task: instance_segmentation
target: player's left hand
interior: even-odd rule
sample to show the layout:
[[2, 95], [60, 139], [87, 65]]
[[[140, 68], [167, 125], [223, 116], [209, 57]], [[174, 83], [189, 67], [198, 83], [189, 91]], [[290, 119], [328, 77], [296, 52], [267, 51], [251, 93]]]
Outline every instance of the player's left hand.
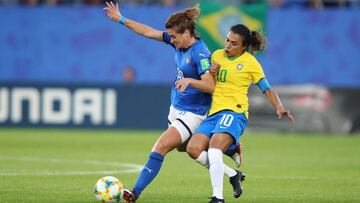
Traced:
[[209, 70], [212, 75], [215, 76], [217, 75], [217, 73], [220, 69], [221, 65], [215, 62], [213, 62], [212, 61], [211, 66], [210, 70]]
[[184, 78], [182, 79], [181, 79], [175, 82], [177, 83], [175, 83], [177, 90], [178, 88], [181, 93], [184, 92], [189, 85], [191, 81], [190, 78]]
[[279, 119], [283, 118], [281, 117], [284, 116], [288, 117], [289, 121], [289, 122], [294, 123], [295, 121], [294, 117], [293, 116], [290, 111], [291, 110], [286, 109], [282, 106], [278, 107], [276, 110], [276, 114], [278, 115], [278, 119]]
[[121, 14], [119, 10], [119, 6], [118, 3], [114, 4], [111, 0], [110, 2], [106, 2], [106, 7], [104, 8], [105, 14], [110, 19], [116, 22], [119, 22], [121, 17]]

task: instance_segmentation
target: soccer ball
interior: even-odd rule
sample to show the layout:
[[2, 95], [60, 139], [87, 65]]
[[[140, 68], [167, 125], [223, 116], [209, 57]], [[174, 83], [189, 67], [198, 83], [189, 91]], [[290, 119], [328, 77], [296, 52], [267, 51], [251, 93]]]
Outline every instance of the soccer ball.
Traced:
[[95, 196], [98, 201], [105, 202], [118, 202], [121, 200], [123, 193], [124, 188], [122, 182], [121, 182], [116, 178], [112, 176], [106, 176], [101, 178], [100, 178], [95, 185], [94, 190]]

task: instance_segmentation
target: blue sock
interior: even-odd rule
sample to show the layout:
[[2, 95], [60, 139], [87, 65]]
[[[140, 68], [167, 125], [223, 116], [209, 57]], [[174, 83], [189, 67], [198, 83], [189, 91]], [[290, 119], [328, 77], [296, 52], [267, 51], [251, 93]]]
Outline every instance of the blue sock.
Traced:
[[236, 144], [233, 144], [229, 146], [228, 149], [223, 153], [230, 157], [236, 153], [237, 144], [236, 146]]
[[149, 156], [149, 158], [146, 164], [139, 175], [137, 180], [133, 189], [134, 189], [136, 194], [135, 195], [139, 196], [141, 193], [147, 186], [157, 175], [161, 168], [164, 157], [160, 154], [156, 152], [151, 152]]

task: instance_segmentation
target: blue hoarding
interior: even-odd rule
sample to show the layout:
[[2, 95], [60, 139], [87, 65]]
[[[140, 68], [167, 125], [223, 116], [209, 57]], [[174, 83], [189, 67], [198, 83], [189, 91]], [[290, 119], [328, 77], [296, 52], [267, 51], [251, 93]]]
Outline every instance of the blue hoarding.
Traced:
[[[0, 7], [0, 81], [13, 81], [71, 83], [75, 81], [82, 83], [94, 83], [117, 84], [123, 82], [122, 73], [125, 66], [132, 65], [136, 71], [136, 84], [170, 84], [175, 75], [174, 53], [171, 47], [153, 40], [149, 40], [135, 34], [118, 24], [110, 21], [104, 15], [101, 7], [38, 7], [34, 8]], [[360, 56], [360, 9], [335, 9], [327, 10], [281, 9], [269, 11], [265, 33], [269, 40], [268, 50], [258, 57], [272, 85], [295, 84], [306, 84], [310, 83], [336, 87], [360, 87], [360, 70], [358, 63]], [[167, 16], [178, 8], [137, 6], [135, 7], [122, 7], [122, 14], [128, 17], [150, 25], [158, 29], [163, 29]]]

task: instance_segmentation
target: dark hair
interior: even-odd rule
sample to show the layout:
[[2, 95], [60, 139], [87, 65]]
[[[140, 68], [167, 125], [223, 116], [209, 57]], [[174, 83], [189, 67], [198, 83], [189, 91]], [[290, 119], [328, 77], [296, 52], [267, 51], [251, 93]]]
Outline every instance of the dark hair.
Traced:
[[236, 25], [231, 27], [230, 30], [234, 33], [240, 35], [244, 37], [244, 39], [243, 43], [246, 48], [246, 50], [250, 51], [252, 54], [262, 50], [267, 47], [266, 46], [267, 41], [264, 35], [256, 31], [250, 31], [250, 29], [246, 26], [242, 24], [238, 24]]
[[194, 6], [196, 7], [189, 8], [181, 12], [177, 12], [172, 14], [167, 20], [165, 25], [166, 29], [172, 29], [172, 28], [176, 29], [177, 34], [178, 33], [184, 33], [186, 29], [190, 31], [191, 36], [195, 36], [196, 38], [196, 32], [195, 28], [196, 24], [195, 19], [199, 16], [200, 12], [200, 10], [199, 5]]

